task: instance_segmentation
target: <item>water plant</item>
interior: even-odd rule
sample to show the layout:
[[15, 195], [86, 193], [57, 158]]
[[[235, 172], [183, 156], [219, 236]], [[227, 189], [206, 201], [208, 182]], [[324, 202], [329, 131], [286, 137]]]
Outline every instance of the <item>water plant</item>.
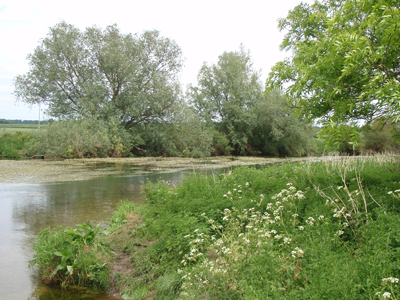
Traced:
[[97, 254], [102, 245], [95, 239], [100, 230], [99, 225], [94, 226], [88, 222], [87, 223], [79, 225], [75, 229], [67, 228], [52, 229], [47, 228], [40, 232], [32, 247], [35, 252], [34, 259], [30, 261], [30, 267], [37, 266], [44, 282], [60, 284], [64, 286], [71, 284], [89, 286], [102, 289], [107, 289], [109, 285], [109, 266], [103, 261], [98, 258]]

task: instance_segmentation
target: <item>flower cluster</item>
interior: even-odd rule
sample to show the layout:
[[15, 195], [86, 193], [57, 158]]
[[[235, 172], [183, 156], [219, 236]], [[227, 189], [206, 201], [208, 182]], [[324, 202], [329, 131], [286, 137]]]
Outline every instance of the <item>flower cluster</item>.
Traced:
[[386, 283], [390, 282], [393, 283], [397, 283], [395, 284], [399, 283], [399, 279], [397, 278], [391, 277], [387, 277], [389, 278], [384, 278], [383, 277], [382, 282], [386, 284]]
[[[260, 195], [258, 200], [254, 200], [255, 206], [248, 209], [238, 209], [234, 207], [226, 208], [220, 212], [222, 220], [220, 224], [215, 220], [208, 219], [206, 215], [202, 214], [208, 224], [210, 229], [213, 233], [208, 240], [206, 235], [196, 232], [190, 235], [192, 239], [190, 251], [183, 259], [181, 264], [185, 267], [182, 271], [182, 289], [181, 298], [190, 299], [194, 290], [207, 290], [207, 285], [212, 285], [219, 280], [243, 266], [249, 256], [259, 255], [264, 257], [268, 252], [273, 257], [279, 257], [291, 263], [297, 263], [300, 258], [304, 257], [304, 251], [296, 246], [295, 239], [291, 236], [300, 220], [291, 221], [294, 200], [300, 200], [304, 198], [304, 193], [296, 189], [290, 182], [288, 187], [271, 198], [276, 201], [269, 203], [265, 206], [261, 205], [266, 198], [264, 194]], [[236, 197], [242, 193], [242, 185], [236, 185], [222, 197]], [[196, 261], [195, 267], [191, 268], [186, 267], [189, 261]], [[307, 222], [312, 225], [316, 221], [311, 216]], [[251, 185], [247, 183], [243, 186], [247, 188]], [[289, 226], [293, 226], [291, 230], [287, 230]], [[280, 254], [271, 254], [275, 251]], [[291, 224], [285, 224], [289, 220]], [[203, 247], [207, 241], [207, 247]]]

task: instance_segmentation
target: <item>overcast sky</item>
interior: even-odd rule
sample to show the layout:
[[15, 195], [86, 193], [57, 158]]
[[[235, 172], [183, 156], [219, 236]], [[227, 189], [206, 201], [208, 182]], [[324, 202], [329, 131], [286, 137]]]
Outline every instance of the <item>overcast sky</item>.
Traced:
[[[123, 33], [141, 33], [145, 30], [157, 29], [164, 36], [175, 40], [182, 49], [185, 60], [185, 65], [181, 74], [181, 81], [184, 87], [190, 83], [196, 84], [198, 72], [203, 62], [215, 63], [223, 52], [238, 50], [241, 43], [251, 52], [255, 68], [262, 69], [262, 81], [266, 78], [271, 67], [290, 54], [278, 50], [284, 34], [277, 30], [277, 19], [286, 16], [289, 10], [300, 4], [301, 0], [283, 0], [279, 1], [263, 0], [248, 0], [244, 1], [226, 0], [169, 0], [125, 1], [115, 0], [111, 1], [73, 0], [66, 1], [30, 0], [23, 1], [15, 0], [0, 0], [0, 119], [38, 119], [38, 106], [30, 107], [22, 103], [15, 103], [13, 81], [14, 76], [26, 73], [29, 69], [26, 57], [39, 43], [40, 39], [46, 36], [50, 27], [63, 20], [78, 27], [82, 30], [93, 25], [104, 28], [108, 25], [117, 24]], [[311, 4], [311, 0], [303, 1]]]

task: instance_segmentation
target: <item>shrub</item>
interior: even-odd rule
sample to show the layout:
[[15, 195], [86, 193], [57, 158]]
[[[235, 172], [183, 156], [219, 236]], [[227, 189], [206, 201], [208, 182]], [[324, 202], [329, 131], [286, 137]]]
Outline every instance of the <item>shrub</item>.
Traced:
[[60, 121], [54, 122], [45, 129], [35, 135], [31, 142], [27, 147], [27, 153], [30, 155], [41, 155], [45, 154], [51, 158], [71, 158], [94, 157], [105, 157], [112, 148], [112, 145], [108, 136], [108, 129], [105, 123], [97, 120], [88, 119], [78, 120]]

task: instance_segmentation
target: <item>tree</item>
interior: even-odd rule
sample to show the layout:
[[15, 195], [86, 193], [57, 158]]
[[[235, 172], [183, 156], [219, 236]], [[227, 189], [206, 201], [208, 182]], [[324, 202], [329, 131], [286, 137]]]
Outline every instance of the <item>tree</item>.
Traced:
[[162, 119], [167, 111], [178, 98], [180, 91], [177, 75], [182, 65], [181, 50], [175, 42], [167, 38], [161, 37], [158, 31], [147, 31], [140, 35], [122, 34], [116, 25], [109, 26], [104, 30], [94, 27], [87, 28], [84, 32], [69, 24], [62, 22], [51, 28], [46, 37], [28, 58], [30, 67], [29, 73], [15, 77], [15, 95], [17, 99], [30, 104], [44, 102], [48, 103], [48, 114], [53, 117], [60, 118], [97, 118], [105, 120], [116, 119], [128, 129], [145, 122]]
[[292, 109], [288, 109], [285, 96], [280, 90], [273, 90], [254, 106], [254, 125], [250, 141], [253, 152], [268, 156], [300, 156], [312, 153], [316, 151], [315, 138], [316, 129], [312, 126], [300, 118], [293, 116]]
[[299, 113], [311, 119], [319, 118], [324, 124], [331, 120], [338, 123], [360, 120], [370, 121], [383, 116], [397, 121], [400, 115], [400, 33], [400, 2], [395, 0], [320, 0], [311, 5], [302, 3], [289, 12], [287, 17], [279, 21], [279, 28], [287, 31], [280, 49], [293, 51], [292, 57], [276, 64], [272, 69], [267, 80], [267, 91], [284, 86], [291, 100], [291, 105], [297, 108]]
[[262, 86], [259, 80], [260, 75], [258, 71], [254, 70], [249, 52], [246, 51], [242, 45], [239, 51], [229, 52], [225, 52], [220, 56], [217, 64], [209, 65], [204, 63], [199, 72], [198, 77], [198, 86], [189, 86], [188, 93], [189, 99], [195, 110], [205, 121], [216, 126], [218, 130], [228, 137], [231, 145], [237, 154], [244, 154], [247, 148], [248, 138], [251, 134], [252, 122], [253, 117], [251, 109], [262, 97]]
[[166, 121], [161, 123], [154, 122], [141, 125], [138, 132], [142, 142], [138, 144], [140, 148], [146, 149], [145, 153], [140, 153], [141, 155], [162, 156], [209, 157], [212, 149], [212, 133], [207, 127], [205, 122], [201, 120], [197, 114], [188, 105], [185, 101], [181, 100], [174, 103], [173, 107], [169, 110], [169, 114]]

